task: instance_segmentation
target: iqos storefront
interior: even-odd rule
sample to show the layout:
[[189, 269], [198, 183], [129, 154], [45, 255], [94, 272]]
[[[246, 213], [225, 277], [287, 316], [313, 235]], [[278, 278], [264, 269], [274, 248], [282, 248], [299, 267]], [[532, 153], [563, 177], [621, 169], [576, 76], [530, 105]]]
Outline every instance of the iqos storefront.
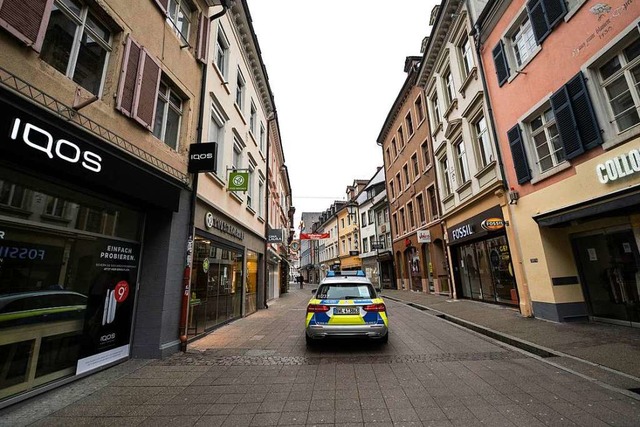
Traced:
[[[61, 382], [111, 365], [132, 356], [137, 301], [145, 223], [149, 218], [158, 219], [147, 213], [150, 209], [170, 215], [178, 208], [181, 188], [126, 159], [127, 155], [107, 148], [108, 144], [10, 93], [0, 89], [0, 407]], [[144, 349], [161, 346], [158, 341], [145, 343], [143, 337], [139, 344], [140, 354], [147, 354]], [[139, 318], [148, 320], [149, 316], [140, 313]], [[164, 282], [152, 285], [165, 287]]]

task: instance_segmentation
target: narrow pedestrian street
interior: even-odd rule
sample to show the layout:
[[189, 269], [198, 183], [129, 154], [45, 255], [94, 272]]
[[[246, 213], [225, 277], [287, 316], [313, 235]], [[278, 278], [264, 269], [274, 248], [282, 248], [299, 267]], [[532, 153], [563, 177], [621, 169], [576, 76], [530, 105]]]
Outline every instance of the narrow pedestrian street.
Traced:
[[161, 426], [201, 425], [206, 426], [326, 425], [345, 426], [420, 426], [538, 426], [549, 425], [606, 426], [631, 426], [640, 424], [640, 402], [627, 394], [566, 371], [535, 357], [450, 323], [424, 311], [387, 299], [390, 324], [390, 339], [388, 345], [352, 341], [326, 342], [309, 349], [305, 345], [303, 329], [306, 305], [313, 285], [306, 284], [303, 291], [291, 283], [290, 290], [266, 309], [222, 327], [205, 337], [190, 344], [187, 353], [178, 353], [163, 360], [133, 360], [0, 411], [0, 425], [74, 426], [123, 425]]

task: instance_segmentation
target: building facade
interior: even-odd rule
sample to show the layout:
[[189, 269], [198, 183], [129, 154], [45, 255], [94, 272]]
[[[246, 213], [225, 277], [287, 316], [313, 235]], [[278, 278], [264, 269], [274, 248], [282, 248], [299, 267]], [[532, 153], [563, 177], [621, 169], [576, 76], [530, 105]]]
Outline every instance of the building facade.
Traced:
[[195, 1], [188, 5], [171, 0], [131, 2], [108, 0], [99, 2], [10, 0], [0, 3], [0, 92], [1, 124], [7, 136], [0, 148], [0, 301], [0, 348], [3, 377], [0, 393], [0, 407], [131, 357], [153, 358], [167, 355], [179, 349], [182, 278], [185, 265], [189, 219], [190, 179], [186, 169], [189, 144], [196, 142], [203, 61], [206, 54], [201, 36], [211, 16], [222, 10], [211, 2]]
[[516, 236], [506, 224], [510, 224], [509, 212], [500, 158], [496, 145], [477, 55], [472, 35], [476, 12], [461, 0], [449, 0], [434, 8], [431, 18], [432, 30], [424, 52], [417, 82], [425, 91], [429, 113], [430, 130], [441, 204], [441, 218], [445, 228], [450, 270], [453, 281], [452, 294], [459, 298], [468, 298], [481, 301], [519, 306], [523, 313], [528, 313], [528, 299], [518, 284], [518, 248], [512, 244]]
[[[420, 57], [408, 57], [405, 63], [405, 70], [407, 77], [386, 119], [377, 141], [382, 148], [386, 180], [386, 195], [388, 200], [393, 246], [386, 250], [392, 250], [395, 269], [394, 275], [396, 282], [393, 288], [425, 292], [449, 293], [449, 285], [443, 233], [441, 224], [432, 147], [430, 143], [429, 124], [425, 99], [423, 91], [417, 84]], [[379, 237], [389, 232], [384, 224], [379, 224]], [[384, 210], [379, 210], [379, 216], [384, 215]]]
[[201, 141], [216, 144], [215, 170], [199, 176], [197, 201], [195, 211], [195, 232], [188, 336], [196, 337], [224, 323], [255, 312], [259, 308], [264, 308], [268, 297], [267, 252], [267, 222], [268, 134], [275, 109], [273, 97], [246, 1], [235, 1], [224, 16], [212, 24], [208, 36], [209, 47], [206, 62], [206, 82], [203, 112]]
[[[300, 273], [306, 282], [311, 283], [317, 283], [319, 273], [317, 265], [318, 265], [318, 241], [309, 239], [300, 239], [299, 245], [300, 247]], [[303, 212], [301, 215], [301, 222], [299, 226], [299, 233], [302, 234], [314, 233], [316, 228], [316, 223], [321, 215], [320, 213], [310, 212]]]
[[520, 243], [525, 280], [533, 314], [537, 317], [561, 322], [590, 317], [627, 325], [640, 326], [640, 300], [639, 213], [637, 200], [640, 189], [638, 147], [640, 132], [640, 37], [639, 26], [640, 6], [637, 2], [621, 1], [604, 2], [589, 1], [509, 2], [497, 1], [478, 19], [479, 43], [484, 47], [482, 57], [507, 179], [512, 190], [511, 225], [527, 240]]

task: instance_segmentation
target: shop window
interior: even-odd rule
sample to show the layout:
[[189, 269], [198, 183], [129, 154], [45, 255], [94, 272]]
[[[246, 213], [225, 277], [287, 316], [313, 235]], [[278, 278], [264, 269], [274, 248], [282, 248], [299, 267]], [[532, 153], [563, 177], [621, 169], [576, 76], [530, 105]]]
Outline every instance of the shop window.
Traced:
[[541, 114], [535, 117], [529, 123], [534, 151], [536, 155], [538, 168], [539, 172], [542, 173], [556, 166], [565, 159], [564, 150], [560, 140], [556, 124], [555, 118], [551, 109], [548, 109]]
[[610, 116], [612, 120], [616, 125], [618, 132], [622, 132], [640, 123], [640, 38], [636, 38], [633, 42], [621, 50], [611, 59], [598, 69], [602, 87], [606, 95], [609, 106]]
[[26, 198], [27, 192], [24, 187], [7, 181], [0, 181], [0, 205], [10, 207], [21, 209], [25, 208], [26, 204]]
[[163, 81], [160, 85], [158, 93], [153, 134], [171, 148], [178, 151], [178, 146], [181, 122], [183, 111], [183, 101], [179, 94], [167, 83]]
[[118, 212], [109, 210], [86, 207], [80, 207], [78, 216], [77, 229], [112, 236], [116, 233], [118, 218]]
[[100, 95], [102, 85], [109, 52], [111, 51], [111, 31], [96, 18], [92, 14], [88, 7], [75, 0], [60, 0], [54, 2], [45, 35], [40, 58], [93, 94]]

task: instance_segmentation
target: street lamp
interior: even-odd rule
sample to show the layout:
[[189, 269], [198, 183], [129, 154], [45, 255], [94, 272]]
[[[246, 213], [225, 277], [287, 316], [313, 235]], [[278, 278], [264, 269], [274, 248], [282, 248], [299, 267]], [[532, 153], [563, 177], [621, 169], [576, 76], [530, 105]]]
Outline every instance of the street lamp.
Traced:
[[358, 205], [355, 201], [351, 201], [346, 205], [348, 214], [354, 221], [354, 223], [357, 223], [357, 209]]

